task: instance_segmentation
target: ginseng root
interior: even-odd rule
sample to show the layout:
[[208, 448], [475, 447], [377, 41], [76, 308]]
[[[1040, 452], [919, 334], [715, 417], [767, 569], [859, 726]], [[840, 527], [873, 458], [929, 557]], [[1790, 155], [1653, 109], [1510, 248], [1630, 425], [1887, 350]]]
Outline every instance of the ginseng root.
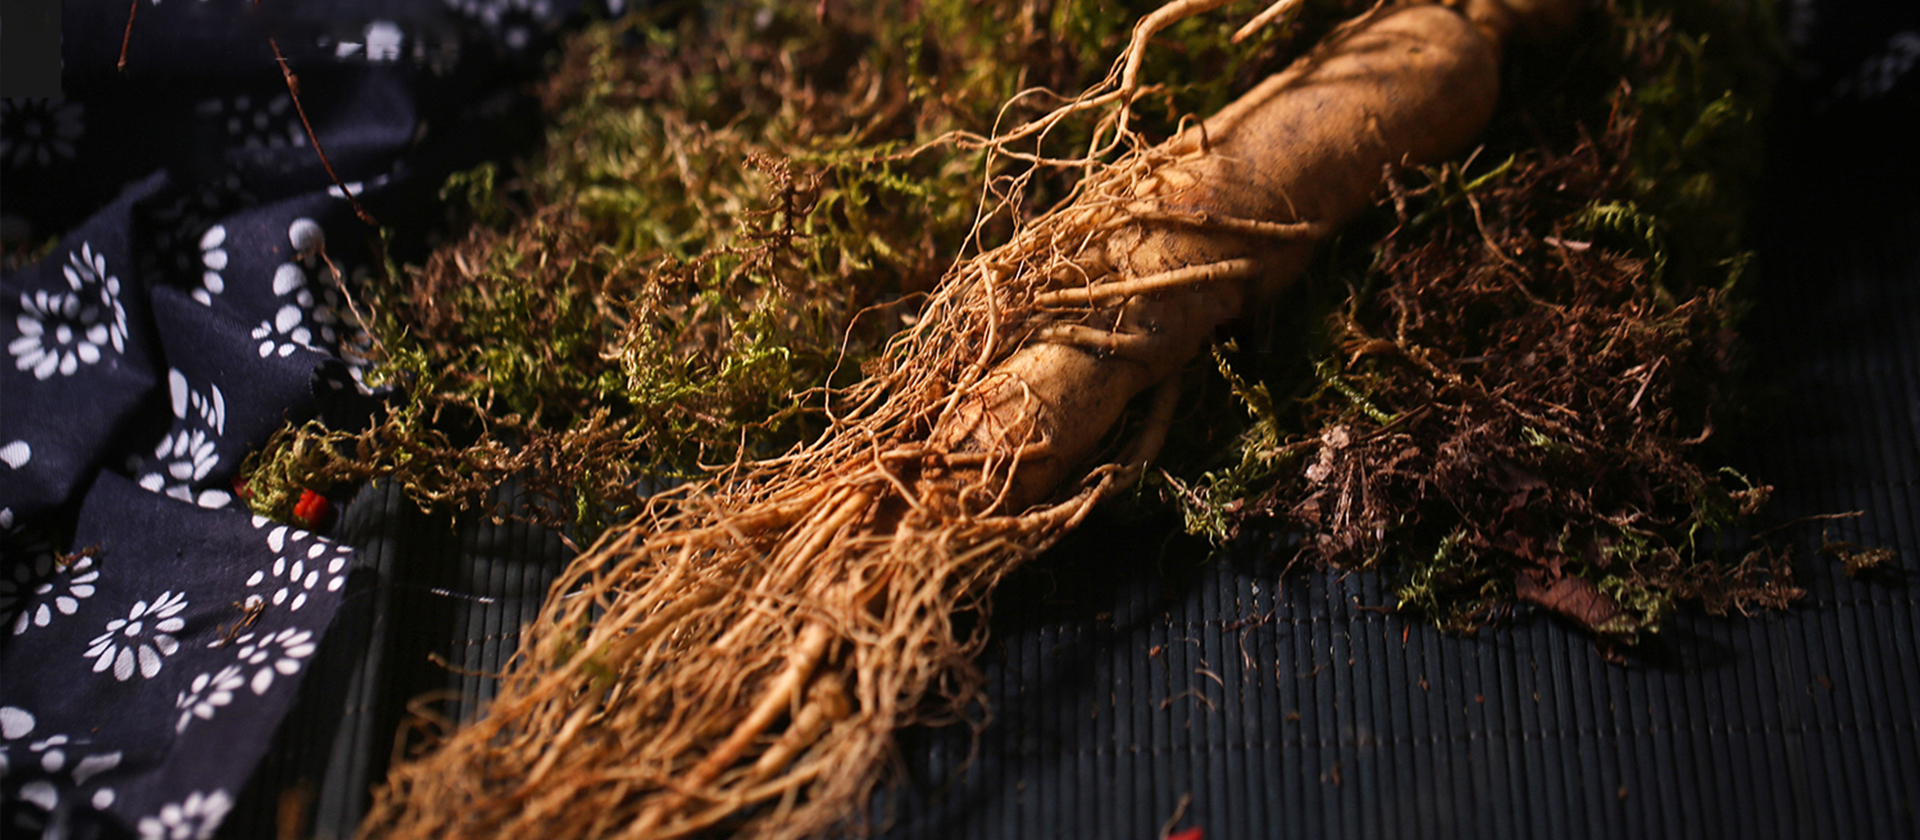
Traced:
[[[870, 828], [866, 803], [888, 770], [896, 728], [955, 719], [980, 693], [972, 659], [984, 642], [984, 622], [955, 623], [961, 612], [983, 613], [994, 584], [1075, 526], [1096, 503], [1132, 482], [1159, 447], [1176, 405], [1179, 374], [1224, 323], [1249, 314], [1296, 280], [1322, 238], [1373, 201], [1385, 166], [1439, 162], [1468, 145], [1493, 113], [1502, 39], [1518, 28], [1550, 30], [1568, 18], [1571, 2], [1487, 0], [1456, 8], [1416, 4], [1375, 9], [1202, 124], [1159, 146], [1133, 151], [1084, 180], [1069, 203], [1018, 230], [1010, 242], [959, 264], [863, 382], [835, 399], [830, 430], [818, 441], [775, 461], [740, 466], [722, 479], [689, 487], [601, 539], [557, 580], [542, 618], [529, 628], [489, 710], [422, 758], [395, 766], [363, 830], [364, 837], [664, 838], [717, 829], [755, 837], [805, 837]], [[1132, 81], [1080, 102], [1126, 100]]]

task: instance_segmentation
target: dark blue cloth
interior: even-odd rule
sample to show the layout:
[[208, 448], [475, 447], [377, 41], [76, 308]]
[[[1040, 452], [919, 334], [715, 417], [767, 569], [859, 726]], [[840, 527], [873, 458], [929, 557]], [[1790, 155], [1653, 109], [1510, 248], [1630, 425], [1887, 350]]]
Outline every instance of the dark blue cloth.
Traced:
[[[250, 515], [232, 486], [239, 463], [282, 425], [318, 417], [365, 417], [380, 399], [362, 382], [367, 345], [349, 300], [357, 282], [383, 258], [376, 230], [359, 220], [344, 193], [354, 193], [395, 241], [414, 243], [444, 218], [434, 199], [447, 174], [500, 156], [538, 123], [522, 85], [576, 4], [567, 0], [391, 0], [335, 3], [139, 2], [123, 71], [117, 69], [129, 4], [71, 0], [64, 5], [64, 99], [0, 101], [0, 233], [10, 256], [53, 242], [40, 258], [0, 277], [0, 601], [0, 836], [209, 837], [220, 824], [272, 740], [345, 594], [355, 554], [321, 534]], [[345, 190], [333, 184], [300, 117], [302, 106]], [[276, 62], [270, 37], [298, 76], [298, 105]]]

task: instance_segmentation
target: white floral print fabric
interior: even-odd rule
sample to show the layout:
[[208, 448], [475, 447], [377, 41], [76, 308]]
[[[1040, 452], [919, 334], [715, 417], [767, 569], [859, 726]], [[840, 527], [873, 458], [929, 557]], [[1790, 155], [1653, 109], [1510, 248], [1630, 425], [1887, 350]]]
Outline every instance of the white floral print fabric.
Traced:
[[[195, 300], [205, 304], [220, 293], [207, 287], [208, 271], [221, 272], [214, 276], [224, 292], [226, 277], [222, 268], [209, 268], [209, 263], [225, 265], [231, 257], [228, 247], [232, 244], [233, 232], [220, 220], [238, 206], [244, 206], [254, 198], [238, 174], [228, 173], [198, 181], [189, 188], [158, 200], [152, 207], [151, 245], [142, 256], [151, 260], [151, 267], [178, 271], [183, 279], [200, 278], [200, 286], [190, 293]], [[209, 243], [209, 237], [220, 241]], [[216, 226], [221, 233], [213, 234]]]
[[[361, 381], [369, 344], [346, 296], [380, 256], [343, 195], [358, 195], [382, 225], [432, 217], [437, 185], [492, 156], [502, 118], [524, 111], [490, 106], [524, 82], [501, 83], [511, 56], [478, 46], [490, 33], [436, 0], [380, 8], [315, 5], [278, 41], [307, 84], [302, 98], [313, 136], [255, 27], [194, 0], [142, 0], [125, 73], [112, 66], [126, 32], [125, 5], [67, 4], [69, 43], [69, 100], [0, 102], [0, 223], [14, 257], [59, 242], [33, 263], [0, 271], [0, 645], [0, 837], [191, 837], [259, 835], [261, 826], [232, 826], [239, 799], [314, 667], [347, 589], [352, 552], [309, 532], [252, 522], [229, 482], [240, 461], [290, 421], [355, 422], [380, 410]], [[491, 17], [511, 27], [531, 24], [535, 4], [509, 0]], [[354, 42], [345, 78], [326, 74], [337, 39]], [[312, 137], [325, 139], [339, 182], [319, 163]], [[427, 91], [485, 91], [485, 98], [421, 96]], [[554, 20], [575, 13], [573, 0], [554, 0]]]
[[321, 270], [325, 236], [318, 224], [304, 216], [292, 222], [288, 229], [288, 242], [297, 258], [278, 265], [271, 279], [271, 290], [283, 303], [271, 318], [261, 321], [250, 334], [258, 341], [257, 350], [262, 359], [272, 356], [286, 357], [301, 348], [331, 353], [336, 351], [348, 335], [357, 338], [363, 333], [338, 289], [328, 284], [315, 282], [311, 273]]
[[1850, 96], [1861, 99], [1872, 99], [1884, 97], [1906, 82], [1916, 65], [1920, 65], [1920, 31], [1904, 31], [1892, 35], [1879, 51], [1863, 60], [1851, 74], [1841, 79], [1835, 86], [1835, 93], [1840, 96]]
[[315, 592], [340, 592], [346, 581], [345, 575], [351, 556], [351, 548], [315, 536], [311, 533], [256, 516], [253, 520], [254, 527], [265, 530], [268, 547], [276, 556], [266, 568], [254, 572], [245, 582], [251, 591], [247, 600], [249, 606], [269, 604], [274, 607], [297, 612]]
[[[15, 440], [0, 446], [0, 462], [9, 470], [20, 470], [32, 461], [32, 447], [26, 440]], [[0, 534], [9, 531], [15, 526], [15, 515], [10, 507], [0, 506]], [[0, 606], [0, 618], [8, 614], [4, 606]]]
[[165, 805], [156, 814], [139, 819], [137, 827], [141, 840], [206, 840], [214, 835], [233, 805], [231, 796], [223, 789], [210, 792], [195, 791], [180, 802]]
[[99, 573], [93, 557], [83, 555], [64, 563], [57, 562], [52, 552], [48, 551], [28, 562], [17, 564], [11, 575], [0, 577], [0, 615], [11, 614], [17, 609], [11, 628], [14, 635], [20, 635], [35, 627], [45, 628], [58, 616], [74, 616], [84, 600], [94, 596]]
[[143, 488], [207, 508], [225, 507], [233, 500], [226, 489], [198, 487], [221, 462], [217, 439], [225, 432], [227, 412], [225, 396], [217, 384], [211, 384], [205, 394], [191, 387], [182, 371], [173, 368], [169, 373], [169, 390], [173, 414], [177, 420], [186, 421], [161, 438], [153, 452], [154, 467], [138, 479]]
[[[14, 613], [7, 626], [25, 631], [0, 649], [0, 743], [0, 799], [20, 803], [0, 813], [0, 836], [36, 837], [60, 820], [113, 821], [135, 837], [143, 825], [160, 836], [202, 836], [215, 831], [233, 805], [231, 794], [264, 752], [274, 726], [296, 697], [295, 688], [318, 654], [324, 630], [336, 613], [342, 588], [352, 551], [315, 534], [229, 511], [186, 509], [172, 502], [129, 521], [123, 514], [134, 500], [154, 498], [130, 478], [104, 471], [79, 519], [73, 539], [99, 549], [67, 559], [49, 549], [23, 573], [0, 566], [0, 589]], [[188, 392], [181, 403], [187, 418], [216, 427], [221, 409], [209, 392], [197, 403]], [[211, 574], [197, 578], [166, 571], [165, 562], [178, 555]], [[45, 671], [58, 664], [65, 679], [22, 682], [11, 675]], [[278, 576], [249, 588], [246, 578], [277, 561], [284, 563]], [[280, 587], [289, 590], [276, 608], [270, 598]], [[261, 608], [245, 608], [251, 594]]]
[[225, 292], [225, 281], [221, 272], [227, 268], [228, 254], [224, 247], [227, 234], [224, 225], [216, 224], [208, 228], [199, 241], [200, 261], [202, 270], [200, 287], [193, 290], [190, 295], [195, 301], [210, 306], [214, 296]]
[[247, 674], [246, 684], [255, 695], [263, 695], [271, 688], [277, 676], [290, 676], [298, 673], [302, 666], [302, 661], [312, 656], [317, 649], [311, 630], [289, 627], [275, 632], [242, 634], [231, 641], [217, 640], [211, 647], [233, 647], [238, 661], [238, 667]]
[[17, 370], [30, 371], [38, 379], [47, 379], [55, 375], [72, 376], [82, 365], [96, 364], [106, 352], [123, 353], [127, 334], [126, 314], [119, 299], [120, 280], [108, 272], [104, 257], [94, 252], [89, 242], [71, 254], [63, 273], [70, 288], [64, 292], [21, 292], [20, 301], [22, 312], [16, 319], [17, 336], [7, 344]]
[[31, 832], [46, 830], [46, 816], [61, 808], [63, 793], [96, 810], [107, 809], [118, 799], [114, 788], [101, 782], [99, 777], [119, 766], [124, 758], [123, 751], [98, 749], [88, 738], [79, 738], [63, 733], [39, 733], [40, 723], [29, 710], [13, 706], [0, 706], [0, 779], [12, 776], [34, 776], [19, 785], [18, 798], [32, 809], [14, 814], [14, 828]]
[[247, 150], [270, 149], [305, 146], [308, 139], [297, 118], [290, 95], [283, 92], [266, 97], [258, 97], [242, 94], [230, 98], [216, 97], [203, 100], [194, 107], [196, 116], [225, 130], [229, 146]]
[[116, 618], [107, 623], [105, 632], [94, 638], [84, 656], [94, 661], [92, 669], [95, 673], [110, 671], [116, 680], [127, 681], [136, 675], [150, 679], [161, 672], [165, 658], [179, 651], [180, 644], [175, 635], [184, 627], [185, 621], [178, 617], [188, 604], [185, 593], [168, 591], [151, 602], [141, 600], [134, 605], [125, 619]]
[[176, 700], [176, 707], [181, 711], [175, 726], [175, 732], [182, 732], [194, 719], [209, 720], [221, 708], [230, 704], [234, 698], [234, 692], [246, 684], [240, 665], [229, 665], [213, 673], [202, 673], [194, 678], [188, 689], [179, 693]]
[[30, 444], [23, 440], [15, 440], [0, 447], [0, 462], [13, 469], [21, 468], [31, 461], [32, 451]]

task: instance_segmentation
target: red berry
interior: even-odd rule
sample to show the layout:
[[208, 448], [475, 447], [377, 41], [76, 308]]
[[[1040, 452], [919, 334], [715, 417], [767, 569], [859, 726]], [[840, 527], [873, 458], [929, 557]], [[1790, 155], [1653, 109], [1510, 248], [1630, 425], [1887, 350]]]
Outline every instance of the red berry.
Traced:
[[330, 503], [325, 497], [310, 490], [303, 489], [302, 493], [293, 510], [293, 518], [297, 524], [309, 529], [318, 527], [328, 514], [330, 509]]

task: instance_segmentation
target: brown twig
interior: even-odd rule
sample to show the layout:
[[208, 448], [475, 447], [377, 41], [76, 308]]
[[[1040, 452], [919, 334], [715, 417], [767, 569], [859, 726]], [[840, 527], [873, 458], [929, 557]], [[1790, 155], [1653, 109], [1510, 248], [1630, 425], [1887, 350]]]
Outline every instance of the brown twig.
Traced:
[[140, 0], [131, 0], [127, 22], [123, 36], [123, 40], [116, 65], [116, 71], [124, 73], [128, 62], [128, 56], [132, 31], [138, 11]]
[[[364, 223], [378, 228], [379, 223], [361, 204], [353, 193], [335, 171], [311, 123], [300, 96], [300, 87], [298, 78], [272, 35], [268, 35], [267, 40], [291, 96], [291, 100], [301, 121], [304, 130], [330, 179], [351, 206], [357, 217]], [[254, 5], [257, 9], [261, 0], [253, 0]]]

